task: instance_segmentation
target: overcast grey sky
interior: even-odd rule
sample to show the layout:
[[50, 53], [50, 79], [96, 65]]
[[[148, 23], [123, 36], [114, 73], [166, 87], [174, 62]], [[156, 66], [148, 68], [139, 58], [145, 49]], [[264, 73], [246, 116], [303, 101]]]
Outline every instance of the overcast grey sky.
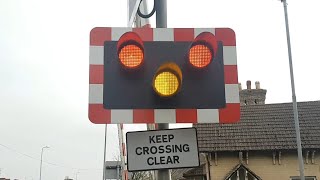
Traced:
[[[94, 125], [87, 119], [88, 95], [89, 45], [89, 31], [95, 27], [125, 27], [127, 23], [127, 0], [92, 0], [88, 1], [68, 0], [0, 0], [0, 157], [0, 177], [13, 178], [26, 180], [39, 179], [40, 153], [43, 146], [51, 146], [44, 153], [44, 161], [49, 162], [43, 164], [43, 180], [57, 180], [62, 179], [66, 176], [74, 177], [78, 171], [78, 180], [90, 179], [95, 180], [101, 179], [102, 170], [104, 125]], [[282, 2], [275, 0], [192, 0], [168, 0], [168, 27], [172, 28], [177, 27], [203, 28], [208, 27], [228, 27], [234, 29], [237, 39], [239, 81], [244, 85], [246, 80], [261, 81], [261, 87], [267, 89], [267, 103], [291, 102], [291, 93], [283, 8]], [[318, 17], [320, 17], [319, 2], [315, 0], [303, 1], [294, 1], [288, 0], [288, 5], [292, 45], [297, 98], [300, 101], [320, 100], [319, 86], [320, 66], [318, 54], [319, 50], [320, 30]], [[108, 136], [108, 154], [108, 159], [112, 161], [117, 155], [117, 134], [115, 126], [110, 126]], [[148, 0], [149, 6], [154, 1]], [[129, 128], [134, 129], [134, 125]]]

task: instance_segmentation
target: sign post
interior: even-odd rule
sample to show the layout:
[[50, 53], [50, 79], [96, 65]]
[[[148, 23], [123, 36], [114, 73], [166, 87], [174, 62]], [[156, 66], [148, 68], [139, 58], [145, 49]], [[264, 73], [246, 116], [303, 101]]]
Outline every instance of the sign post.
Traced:
[[[155, 1], [154, 6], [155, 4], [156, 12], [156, 27], [159, 28], [167, 28], [167, 0], [162, 0], [160, 1]], [[169, 180], [172, 178], [170, 178], [171, 176], [169, 170], [158, 170], [157, 174], [157, 178], [160, 179]], [[163, 124], [158, 124], [158, 128], [159, 130], [164, 129], [169, 129], [169, 124], [167, 124], [161, 123]]]
[[197, 167], [200, 165], [196, 129], [194, 128], [185, 128], [181, 129], [157, 130], [151, 131], [129, 132], [126, 134], [127, 142], [127, 155], [128, 171], [156, 170], [162, 170], [164, 171], [168, 169]]

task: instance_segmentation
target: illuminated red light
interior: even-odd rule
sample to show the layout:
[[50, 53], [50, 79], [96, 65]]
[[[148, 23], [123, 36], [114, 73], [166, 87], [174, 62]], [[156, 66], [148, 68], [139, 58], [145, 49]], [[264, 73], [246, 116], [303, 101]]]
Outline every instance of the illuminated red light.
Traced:
[[139, 66], [142, 62], [144, 57], [144, 54], [142, 49], [136, 45], [132, 44], [128, 44], [121, 48], [120, 52], [119, 53], [119, 58], [122, 64], [126, 67], [131, 68], [135, 68]]
[[218, 45], [217, 41], [215, 37], [212, 33], [208, 32], [201, 32], [194, 40], [194, 41], [190, 47], [188, 56], [190, 64], [197, 68], [204, 68], [208, 66], [213, 60], [216, 55], [218, 47]]
[[189, 51], [189, 60], [192, 65], [196, 67], [201, 68], [206, 67], [211, 62], [212, 58], [212, 54], [211, 50], [207, 46], [200, 44], [199, 44], [191, 47]]
[[130, 69], [134, 69], [139, 67], [143, 63], [144, 57], [144, 49], [143, 42], [139, 36], [139, 35], [133, 32], [128, 32], [124, 34], [123, 34], [120, 38], [117, 45], [118, 53], [118, 57], [121, 64], [125, 67]]

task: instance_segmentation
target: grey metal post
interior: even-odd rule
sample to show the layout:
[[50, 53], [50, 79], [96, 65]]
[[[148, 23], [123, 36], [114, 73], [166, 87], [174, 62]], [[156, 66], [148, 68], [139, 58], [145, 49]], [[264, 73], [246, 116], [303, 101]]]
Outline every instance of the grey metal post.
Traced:
[[[157, 176], [157, 180], [171, 180], [171, 177], [170, 170], [166, 169], [162, 170], [158, 170], [156, 174]], [[159, 130], [164, 129], [169, 129], [169, 124], [167, 123], [160, 123], [159, 125], [158, 123], [158, 128]]]
[[290, 39], [289, 26], [287, 9], [287, 5], [286, 0], [281, 0], [282, 3], [283, 1], [285, 18], [286, 27], [287, 41], [288, 51], [289, 61], [290, 71], [291, 83], [292, 93], [293, 109], [295, 125], [296, 137], [298, 153], [299, 166], [300, 174], [300, 178], [301, 180], [305, 180], [304, 173], [304, 166], [302, 152], [301, 140], [300, 135], [300, 131], [298, 115], [298, 111], [296, 98], [295, 89], [294, 77], [292, 61], [291, 44]]
[[[147, 18], [144, 19], [142, 18], [137, 14], [136, 13], [135, 22], [135, 27], [141, 27], [146, 24], [150, 24], [149, 21], [149, 19]], [[144, 14], [147, 14], [148, 13], [147, 2], [146, 0], [142, 0], [142, 1], [139, 7], [140, 11]], [[147, 124], [147, 130], [150, 131], [148, 130], [153, 130], [155, 129], [155, 125], [153, 124]], [[151, 171], [150, 169], [150, 174], [149, 174], [152, 178], [153, 180], [155, 177], [155, 171]], [[143, 20], [146, 23], [144, 24], [143, 25]]]
[[104, 145], [104, 153], [103, 168], [103, 180], [105, 180], [106, 172], [106, 163], [105, 165], [106, 159], [106, 147], [107, 133], [107, 123], [105, 126], [105, 130]]
[[[156, 27], [159, 28], [166, 28], [167, 26], [167, 0], [156, 0], [154, 4], [156, 9]], [[157, 175], [157, 180], [169, 180], [171, 179], [170, 170], [158, 170]], [[159, 130], [164, 129], [169, 129], [169, 124], [167, 123], [162, 123], [157, 125]]]
[[156, 0], [154, 4], [156, 9], [156, 27], [159, 28], [166, 28], [167, 26], [167, 0]]
[[42, 167], [43, 157], [43, 153], [45, 148], [50, 148], [47, 146], [43, 147], [42, 146], [41, 152], [40, 165], [40, 175], [39, 179], [41, 180], [42, 178]]
[[43, 153], [43, 149], [42, 147], [41, 153], [40, 166], [40, 174], [39, 179], [41, 180], [42, 172], [42, 161]]

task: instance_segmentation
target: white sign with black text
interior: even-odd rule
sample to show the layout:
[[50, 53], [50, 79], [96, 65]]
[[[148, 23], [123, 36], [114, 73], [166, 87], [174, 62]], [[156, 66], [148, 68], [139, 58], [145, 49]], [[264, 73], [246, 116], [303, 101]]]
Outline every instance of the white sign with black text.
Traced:
[[162, 130], [148, 131], [130, 132], [126, 133], [127, 145], [127, 155], [128, 171], [153, 170], [163, 169], [182, 168], [186, 168], [200, 166], [199, 157], [197, 139], [197, 133], [195, 128], [184, 128], [182, 129], [174, 129]]

